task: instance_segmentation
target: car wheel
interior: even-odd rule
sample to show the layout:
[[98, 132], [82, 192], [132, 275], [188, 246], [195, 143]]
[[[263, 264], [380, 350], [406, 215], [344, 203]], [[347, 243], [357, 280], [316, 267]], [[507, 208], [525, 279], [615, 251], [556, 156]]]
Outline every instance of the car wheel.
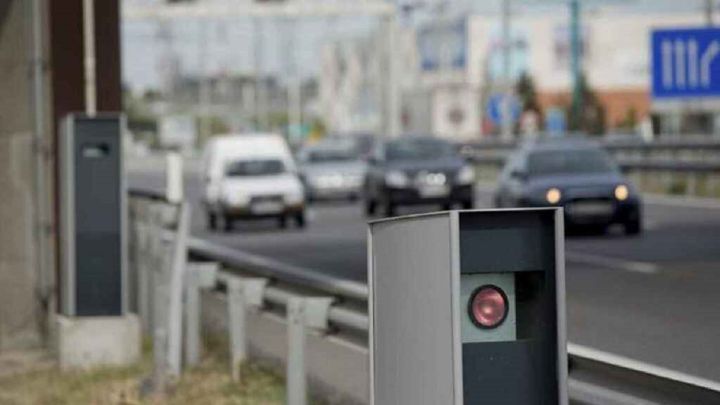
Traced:
[[640, 219], [637, 219], [626, 222], [624, 225], [624, 230], [626, 235], [636, 235], [640, 233], [642, 228]]
[[443, 204], [442, 205], [442, 210], [444, 211], [448, 211], [452, 209], [453, 208], [453, 204], [451, 203], [445, 203]]
[[474, 207], [474, 201], [472, 200], [465, 200], [467, 201], [463, 201], [462, 204], [461, 203], [463, 209], [473, 209]]
[[232, 218], [226, 215], [223, 215], [223, 230], [226, 232], [231, 232], [233, 229], [234, 224]]
[[375, 214], [376, 212], [377, 204], [375, 200], [368, 198], [365, 203], [365, 212], [367, 216], [371, 216]]
[[296, 214], [295, 213], [294, 219], [296, 224], [298, 228], [305, 228], [306, 224], [306, 218], [305, 213], [306, 212], [302, 211]]
[[279, 228], [283, 229], [287, 228], [287, 217], [288, 216], [282, 215], [278, 217], [278, 224]]
[[396, 205], [391, 202], [387, 202], [385, 205], [385, 213], [387, 217], [391, 217], [396, 215]]
[[207, 226], [209, 230], [214, 231], [217, 229], [217, 216], [216, 214], [211, 212], [207, 212]]

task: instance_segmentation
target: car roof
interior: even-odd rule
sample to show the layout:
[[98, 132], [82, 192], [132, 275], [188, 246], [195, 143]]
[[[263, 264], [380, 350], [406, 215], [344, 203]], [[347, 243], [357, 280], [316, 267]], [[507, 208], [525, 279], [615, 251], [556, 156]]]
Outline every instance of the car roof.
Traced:
[[602, 150], [602, 147], [594, 140], [583, 137], [565, 137], [563, 138], [539, 138], [528, 141], [521, 147], [527, 151], [543, 151], [588, 150]]

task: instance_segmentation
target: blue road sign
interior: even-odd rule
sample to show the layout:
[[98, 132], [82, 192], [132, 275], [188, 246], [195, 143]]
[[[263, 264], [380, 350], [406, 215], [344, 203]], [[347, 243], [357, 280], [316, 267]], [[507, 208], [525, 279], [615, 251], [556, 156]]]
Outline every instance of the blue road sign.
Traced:
[[[487, 103], [486, 112], [487, 116], [494, 125], [498, 126], [502, 124], [503, 119], [502, 104], [506, 96], [504, 93], [494, 93], [490, 95]], [[521, 113], [521, 106], [519, 100], [513, 96], [510, 101], [510, 110], [512, 123], [518, 120]]]
[[720, 28], [687, 28], [683, 29], [664, 29], [652, 31], [652, 94], [654, 99], [671, 99], [720, 97]]

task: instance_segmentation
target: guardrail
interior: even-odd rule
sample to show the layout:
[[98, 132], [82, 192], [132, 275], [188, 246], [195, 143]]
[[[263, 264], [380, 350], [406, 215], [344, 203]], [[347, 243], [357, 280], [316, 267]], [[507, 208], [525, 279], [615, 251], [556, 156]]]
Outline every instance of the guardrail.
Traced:
[[[720, 140], [709, 140], [679, 141], [659, 141], [651, 143], [599, 143], [613, 154], [620, 167], [641, 190], [646, 192], [706, 197], [720, 197]], [[479, 175], [485, 180], [494, 180], [505, 162], [507, 156], [518, 144], [514, 142], [476, 142], [459, 144], [460, 151], [465, 157], [479, 167]]]
[[[306, 404], [307, 384], [305, 353], [305, 338], [308, 331], [320, 331], [326, 342], [341, 340], [350, 335], [348, 342], [359, 342], [367, 347], [368, 318], [367, 311], [368, 288], [366, 284], [336, 278], [311, 269], [290, 265], [197, 238], [189, 238], [186, 245], [192, 276], [185, 276], [185, 354], [186, 364], [195, 364], [200, 350], [199, 290], [214, 284], [217, 291], [225, 295], [227, 306], [231, 372], [234, 378], [240, 378], [238, 364], [246, 359], [248, 354], [248, 333], [246, 319], [250, 311], [279, 311], [287, 327], [287, 354], [286, 358], [287, 404]], [[570, 397], [573, 403], [592, 404], [720, 404], [720, 384], [585, 347], [568, 343], [568, 354], [570, 365]], [[131, 208], [137, 204], [164, 204], [164, 195], [152, 191], [131, 190]], [[355, 379], [367, 379], [367, 374], [356, 370]], [[172, 235], [165, 234], [164, 239], [173, 239]], [[199, 261], [212, 263], [200, 266]]]

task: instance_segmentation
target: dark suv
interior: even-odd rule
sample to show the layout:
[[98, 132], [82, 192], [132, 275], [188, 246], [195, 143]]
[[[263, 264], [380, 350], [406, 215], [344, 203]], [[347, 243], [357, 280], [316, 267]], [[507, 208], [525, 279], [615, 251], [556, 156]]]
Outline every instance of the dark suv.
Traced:
[[445, 209], [451, 209], [455, 203], [466, 209], [473, 208], [475, 175], [473, 168], [467, 164], [451, 143], [433, 137], [406, 136], [378, 144], [370, 160], [365, 185], [365, 204], [366, 214], [371, 215], [375, 214], [379, 206], [383, 208], [387, 216], [393, 216], [397, 207], [402, 205], [433, 204], [441, 205]]

